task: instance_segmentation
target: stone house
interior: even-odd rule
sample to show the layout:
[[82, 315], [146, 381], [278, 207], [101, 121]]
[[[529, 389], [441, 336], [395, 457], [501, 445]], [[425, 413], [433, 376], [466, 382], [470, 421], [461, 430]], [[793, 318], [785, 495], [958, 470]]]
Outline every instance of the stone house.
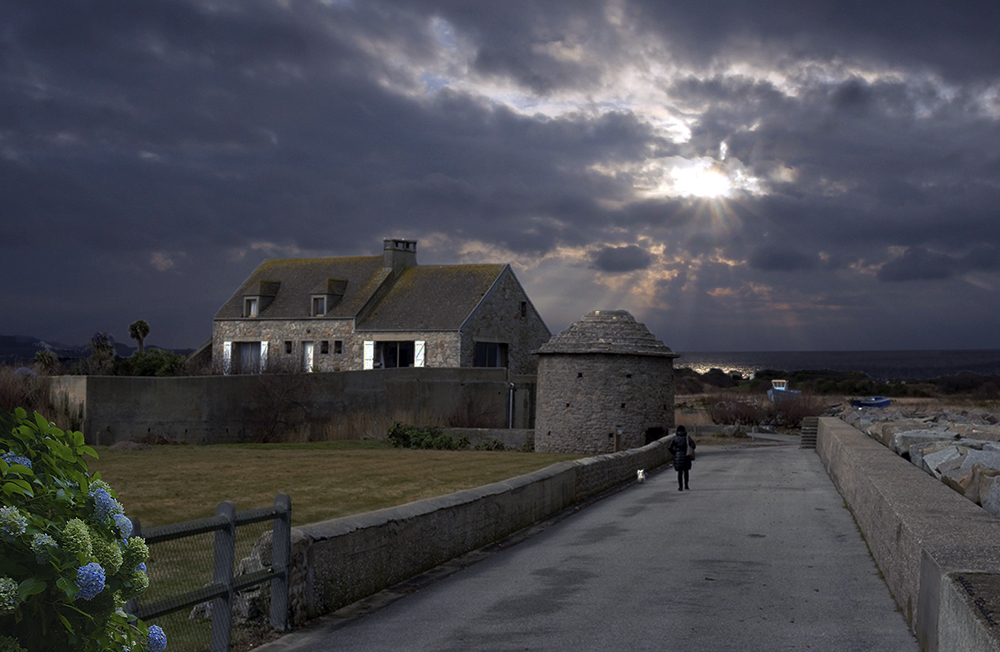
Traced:
[[537, 391], [535, 450], [541, 452], [604, 454], [642, 446], [666, 435], [674, 425], [673, 359], [679, 356], [660, 341], [627, 311], [598, 310], [590, 313], [538, 349]]
[[215, 315], [213, 327], [212, 357], [225, 373], [257, 373], [264, 369], [320, 371], [339, 371], [407, 367], [506, 367], [511, 375], [534, 374], [538, 363], [532, 353], [552, 336], [508, 264], [417, 265], [415, 240], [385, 239], [382, 255], [349, 257], [273, 259], [262, 262]]

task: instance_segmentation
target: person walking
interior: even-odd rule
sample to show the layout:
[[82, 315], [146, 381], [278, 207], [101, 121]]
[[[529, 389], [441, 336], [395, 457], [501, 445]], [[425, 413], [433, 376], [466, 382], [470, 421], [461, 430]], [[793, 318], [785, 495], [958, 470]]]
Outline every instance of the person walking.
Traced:
[[694, 451], [696, 447], [694, 440], [687, 435], [685, 427], [682, 425], [677, 427], [675, 436], [668, 446], [668, 450], [673, 454], [673, 466], [677, 472], [678, 484], [678, 491], [690, 490], [689, 483], [689, 474], [694, 456]]

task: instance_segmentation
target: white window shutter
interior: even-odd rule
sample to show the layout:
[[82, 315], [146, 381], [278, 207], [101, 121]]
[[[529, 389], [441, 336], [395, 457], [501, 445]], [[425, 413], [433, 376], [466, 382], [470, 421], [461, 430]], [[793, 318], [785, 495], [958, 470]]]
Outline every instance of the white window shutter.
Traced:
[[314, 342], [302, 342], [303, 350], [303, 370], [308, 373], [313, 371], [314, 361]]
[[425, 367], [425, 341], [415, 341], [415, 346], [414, 367]]
[[223, 372], [226, 376], [231, 373], [232, 352], [232, 342], [226, 340], [223, 344]]
[[364, 341], [364, 354], [363, 369], [370, 370], [374, 368], [374, 341]]
[[264, 341], [260, 343], [260, 367], [259, 372], [262, 374], [267, 367], [268, 347], [268, 341]]

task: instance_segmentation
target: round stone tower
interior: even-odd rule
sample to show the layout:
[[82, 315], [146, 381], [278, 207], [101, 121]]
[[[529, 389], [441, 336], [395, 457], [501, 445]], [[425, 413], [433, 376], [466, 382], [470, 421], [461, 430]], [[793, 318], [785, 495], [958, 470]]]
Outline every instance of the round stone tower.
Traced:
[[542, 452], [601, 454], [642, 446], [665, 435], [674, 424], [673, 359], [679, 356], [657, 339], [628, 312], [599, 310], [590, 313], [550, 340], [536, 352], [538, 356], [535, 450]]

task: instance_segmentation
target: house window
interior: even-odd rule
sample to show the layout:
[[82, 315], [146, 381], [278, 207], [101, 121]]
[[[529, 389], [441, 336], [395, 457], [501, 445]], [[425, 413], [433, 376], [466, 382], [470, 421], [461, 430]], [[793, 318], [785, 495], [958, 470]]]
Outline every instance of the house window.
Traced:
[[258, 310], [259, 302], [258, 298], [245, 298], [244, 317], [251, 318], [258, 316]]
[[322, 354], [329, 354], [329, 341], [321, 341], [320, 352]]
[[326, 297], [312, 297], [312, 316], [323, 316], [326, 311]]
[[246, 374], [261, 373], [267, 364], [267, 342], [233, 342], [231, 367], [233, 372], [239, 374]]
[[338, 355], [343, 353], [343, 342], [340, 340], [334, 340], [334, 354]]
[[474, 366], [479, 367], [508, 367], [508, 346], [506, 343], [484, 342], [476, 342], [475, 347]]
[[521, 301], [520, 304], [520, 316], [523, 318], [527, 316], [527, 302], [525, 301]]
[[376, 368], [393, 368], [410, 367], [414, 366], [414, 341], [380, 341], [375, 343], [375, 358], [374, 362]]
[[284, 344], [285, 354], [291, 354], [293, 349], [293, 345], [292, 341], [284, 341]]

